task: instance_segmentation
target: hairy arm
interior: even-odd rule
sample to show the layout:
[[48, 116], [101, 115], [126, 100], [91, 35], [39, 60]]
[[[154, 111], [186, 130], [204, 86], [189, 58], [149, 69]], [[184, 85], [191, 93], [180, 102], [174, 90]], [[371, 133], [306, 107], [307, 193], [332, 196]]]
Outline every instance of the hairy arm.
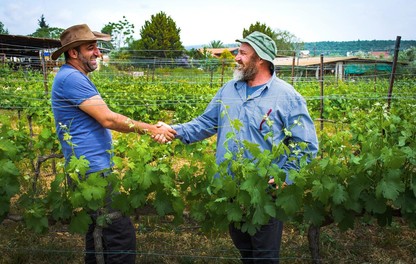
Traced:
[[81, 110], [88, 114], [100, 123], [103, 127], [120, 132], [126, 133], [131, 132], [136, 132], [140, 134], [144, 134], [148, 133], [153, 136], [163, 134], [168, 141], [172, 140], [176, 133], [173, 129], [165, 126], [158, 126], [139, 121], [133, 120], [121, 114], [114, 112], [109, 109], [107, 105], [99, 95], [96, 95], [86, 100], [79, 106]]

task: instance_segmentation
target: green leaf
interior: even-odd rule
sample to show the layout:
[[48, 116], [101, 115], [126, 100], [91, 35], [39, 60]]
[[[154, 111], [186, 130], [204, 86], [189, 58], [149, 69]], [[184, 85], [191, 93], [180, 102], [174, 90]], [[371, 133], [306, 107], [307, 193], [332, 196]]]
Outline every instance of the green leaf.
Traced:
[[365, 203], [365, 207], [366, 211], [371, 212], [377, 214], [384, 214], [387, 208], [386, 202], [388, 202], [383, 198], [376, 198], [376, 197], [369, 195], [365, 195], [367, 196], [363, 196]]
[[229, 177], [223, 180], [223, 189], [225, 194], [229, 197], [235, 197], [237, 193], [237, 186], [236, 181], [235, 181]]
[[244, 126], [242, 122], [240, 122], [242, 121], [238, 119], [234, 119], [230, 121], [232, 127], [238, 131], [240, 131], [241, 127], [243, 127]]
[[276, 217], [276, 206], [275, 208], [274, 204], [268, 203], [264, 206], [264, 209], [265, 213], [271, 217]]
[[101, 187], [91, 186], [92, 185], [87, 185], [86, 184], [87, 188], [82, 188], [82, 190], [81, 192], [86, 201], [91, 201], [92, 199], [96, 200], [101, 199], [104, 197], [105, 193], [105, 189]]
[[[112, 207], [113, 207], [119, 210], [123, 213], [128, 214], [130, 210], [128, 199], [129, 198], [126, 193], [122, 193], [118, 194], [112, 198]], [[136, 208], [138, 207], [133, 207]]]
[[377, 196], [383, 195], [382, 196], [387, 199], [394, 200], [399, 196], [399, 194], [405, 190], [405, 186], [404, 182], [402, 182], [400, 177], [401, 175], [401, 171], [397, 169], [393, 170], [388, 170], [387, 175], [377, 184], [376, 191]]
[[158, 181], [157, 177], [158, 177], [154, 170], [155, 170], [154, 167], [150, 166], [151, 165], [146, 165], [144, 174], [143, 171], [137, 171], [134, 173], [138, 173], [138, 182], [136, 182], [140, 185], [140, 189], [145, 190], [149, 189], [149, 188], [152, 184], [153, 183]]
[[159, 216], [163, 216], [167, 214], [172, 212], [173, 210], [172, 205], [171, 207], [170, 199], [165, 193], [161, 192], [157, 192], [155, 199], [153, 202], [153, 204], [156, 209], [156, 210], [159, 215]]
[[246, 149], [254, 156], [252, 157], [257, 157], [262, 153], [260, 149], [259, 144], [255, 143], [245, 140], [243, 140], [243, 144]]
[[246, 222], [242, 224], [241, 229], [242, 232], [250, 234], [252, 236], [258, 231], [260, 227], [258, 225], [254, 225], [248, 222]]
[[16, 176], [20, 175], [20, 173], [18, 169], [11, 160], [10, 160], [2, 159], [4, 160], [0, 160], [0, 169], [1, 175], [2, 177], [9, 176]]
[[172, 175], [165, 172], [160, 172], [159, 174], [161, 185], [162, 183], [164, 187], [169, 189], [170, 188], [176, 188], [175, 183], [172, 177]]
[[130, 199], [130, 203], [133, 208], [138, 208], [145, 204], [146, 198], [146, 194], [143, 192], [135, 192], [129, 197]]
[[72, 155], [68, 164], [67, 171], [70, 172], [74, 173], [72, 177], [70, 177], [77, 181], [79, 179], [76, 179], [77, 175], [81, 175], [84, 176], [89, 169], [89, 161], [84, 157], [86, 156], [81, 156], [80, 158], [76, 158], [76, 156], [74, 155]]
[[242, 220], [243, 212], [240, 206], [236, 203], [228, 203], [227, 206], [227, 219], [231, 222], [239, 222]]
[[79, 191], [75, 191], [70, 194], [70, 201], [72, 205], [74, 208], [83, 207], [85, 206], [85, 200], [81, 192]]
[[[291, 216], [300, 211], [303, 203], [302, 204], [303, 191], [299, 189], [292, 185], [285, 187], [285, 190], [281, 192], [278, 196], [278, 199], [276, 199], [275, 203], [278, 208], [282, 208], [287, 215]], [[290, 192], [289, 188], [291, 188]]]
[[305, 221], [313, 224], [316, 226], [320, 226], [324, 220], [325, 218], [325, 213], [322, 208], [322, 207], [320, 204], [316, 203], [317, 204], [310, 205], [306, 205], [304, 210], [304, 219]]
[[47, 139], [51, 138], [52, 134], [51, 130], [48, 128], [46, 128], [44, 127], [41, 132], [40, 135], [43, 139]]
[[13, 159], [15, 158], [17, 153], [17, 149], [16, 145], [12, 142], [8, 140], [0, 138], [0, 158], [3, 158], [8, 157]]
[[228, 151], [224, 154], [224, 158], [227, 160], [232, 160], [234, 155], [233, 154], [232, 152]]
[[122, 168], [123, 166], [123, 160], [122, 158], [117, 156], [113, 156], [112, 159], [112, 160], [114, 163], [116, 167]]
[[89, 226], [92, 222], [92, 220], [90, 216], [83, 210], [75, 214], [75, 215], [71, 220], [71, 221], [69, 225], [69, 231], [73, 233], [84, 234], [86, 234], [87, 231]]
[[219, 197], [221, 198], [217, 198], [213, 201], [216, 203], [221, 203], [226, 201], [229, 199], [226, 197]]
[[48, 228], [48, 221], [45, 208], [44, 208], [42, 204], [38, 203], [36, 203], [26, 210], [24, 214], [24, 219], [26, 224], [28, 228], [36, 232], [37, 233], [44, 233]]
[[336, 184], [332, 198], [334, 204], [340, 204], [345, 201], [346, 201], [347, 197], [347, 192], [346, 194], [345, 188], [344, 186], [340, 184]]
[[260, 206], [258, 206], [257, 208], [256, 206], [252, 219], [252, 223], [256, 225], [263, 225], [267, 223], [269, 219], [268, 215], [266, 215], [264, 208]]
[[106, 187], [108, 185], [107, 178], [102, 177], [100, 174], [96, 173], [92, 174], [90, 174], [86, 180], [87, 184], [96, 186], [101, 187]]
[[206, 213], [205, 206], [203, 203], [197, 202], [191, 205], [190, 213], [191, 217], [197, 221], [201, 222], [203, 223], [206, 218], [205, 213]]
[[176, 197], [174, 200], [172, 197], [172, 207], [177, 216], [178, 215], [182, 216], [183, 215], [184, 207], [185, 209], [185, 204], [181, 197]]

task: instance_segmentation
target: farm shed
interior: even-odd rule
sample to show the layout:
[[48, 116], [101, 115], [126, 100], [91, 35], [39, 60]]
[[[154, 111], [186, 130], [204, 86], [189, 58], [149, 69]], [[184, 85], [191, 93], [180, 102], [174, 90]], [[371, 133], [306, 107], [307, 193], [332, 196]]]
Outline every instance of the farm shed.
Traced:
[[[376, 72], [390, 73], [392, 68], [392, 61], [370, 59], [366, 59], [355, 57], [324, 57], [323, 60], [325, 74], [334, 74], [337, 79], [344, 79], [350, 76], [354, 76], [366, 74], [373, 74]], [[306, 77], [315, 76], [318, 78], [319, 74], [319, 69], [321, 62], [321, 57], [296, 57], [295, 59], [292, 57], [279, 57], [274, 60], [275, 67], [279, 70], [294, 66], [297, 68], [296, 72], [301, 76], [305, 75]]]
[[39, 38], [24, 36], [12, 35], [8, 35], [0, 34], [0, 56], [2, 63], [7, 63], [11, 65], [16, 68], [23, 67], [27, 67], [37, 69], [42, 69], [42, 54], [46, 62], [46, 65], [52, 67], [56, 64], [49, 58], [52, 51], [61, 46], [60, 40], [54, 39], [43, 38]]

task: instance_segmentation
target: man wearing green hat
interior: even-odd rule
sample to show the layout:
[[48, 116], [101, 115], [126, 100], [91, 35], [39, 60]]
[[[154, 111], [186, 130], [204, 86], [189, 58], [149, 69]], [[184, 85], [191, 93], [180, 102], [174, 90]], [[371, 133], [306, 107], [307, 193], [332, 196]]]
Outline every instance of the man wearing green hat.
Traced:
[[[276, 43], [268, 36], [259, 32], [253, 32], [245, 38], [235, 40], [241, 43], [238, 54], [235, 59], [238, 65], [234, 73], [234, 79], [226, 83], [217, 93], [205, 110], [203, 114], [187, 123], [172, 125], [173, 129], [177, 131], [176, 138], [187, 144], [202, 140], [217, 133], [216, 162], [220, 165], [225, 159], [225, 154], [230, 151], [235, 154], [241, 152], [241, 145], [237, 142], [247, 141], [257, 144], [262, 151], [271, 151], [273, 145], [277, 145], [281, 142], [307, 142], [307, 149], [298, 149], [290, 154], [283, 155], [273, 162], [286, 172], [300, 168], [298, 162], [293, 159], [298, 160], [305, 155], [315, 156], [318, 150], [318, 144], [314, 124], [308, 112], [306, 103], [302, 96], [290, 85], [275, 76], [273, 61], [277, 52]], [[269, 222], [263, 226], [253, 235], [241, 231], [238, 227], [238, 223], [230, 223], [230, 235], [235, 245], [239, 249], [243, 263], [278, 263], [283, 223], [276, 218], [271, 218]], [[232, 127], [232, 120], [240, 119], [242, 126], [237, 130]], [[249, 159], [254, 157], [248, 150], [244, 149], [244, 157]], [[283, 186], [293, 183], [287, 174]], [[228, 136], [230, 132], [235, 133], [235, 140], [229, 140]], [[268, 183], [273, 184], [275, 179], [271, 178]], [[290, 129], [289, 139], [285, 131]]]

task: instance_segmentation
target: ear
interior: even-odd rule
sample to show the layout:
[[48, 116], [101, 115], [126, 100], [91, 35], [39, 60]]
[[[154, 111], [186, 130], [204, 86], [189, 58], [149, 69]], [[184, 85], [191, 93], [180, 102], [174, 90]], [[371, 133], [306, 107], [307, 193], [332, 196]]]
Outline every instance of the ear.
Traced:
[[75, 60], [78, 56], [78, 51], [76, 49], [72, 48], [73, 49], [69, 49], [68, 52], [68, 53], [71, 58], [75, 58]]

